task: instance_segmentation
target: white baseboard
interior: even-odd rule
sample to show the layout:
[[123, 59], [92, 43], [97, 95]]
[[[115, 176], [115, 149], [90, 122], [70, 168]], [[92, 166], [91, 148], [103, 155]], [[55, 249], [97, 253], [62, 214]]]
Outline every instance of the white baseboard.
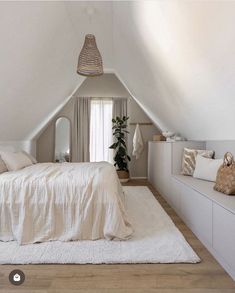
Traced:
[[147, 179], [147, 177], [130, 177], [130, 179]]

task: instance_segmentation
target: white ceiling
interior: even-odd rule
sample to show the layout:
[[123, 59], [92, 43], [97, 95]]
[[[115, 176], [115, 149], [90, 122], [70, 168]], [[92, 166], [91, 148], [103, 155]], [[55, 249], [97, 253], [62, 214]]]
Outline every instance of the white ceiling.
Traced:
[[102, 54], [105, 68], [110, 71], [115, 71], [155, 123], [163, 130], [174, 130], [191, 139], [235, 139], [235, 84], [234, 80], [235, 72], [235, 1], [175, 1], [154, 1], [54, 2], [0, 2], [0, 141], [9, 140], [23, 140], [32, 136], [38, 128], [67, 98], [83, 80], [76, 73], [77, 58], [86, 33], [95, 33], [98, 46]]
[[235, 13], [235, 1], [162, 1], [114, 2], [114, 46], [115, 68], [126, 84], [129, 89], [144, 107], [148, 114], [162, 130], [172, 130], [180, 133], [189, 139], [235, 139]]

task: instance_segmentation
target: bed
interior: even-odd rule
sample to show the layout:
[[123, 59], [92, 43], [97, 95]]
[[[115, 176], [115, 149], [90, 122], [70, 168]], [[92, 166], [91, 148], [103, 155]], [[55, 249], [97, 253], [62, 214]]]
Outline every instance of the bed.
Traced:
[[124, 195], [121, 186], [117, 177], [115, 168], [110, 164], [106, 162], [101, 162], [97, 163], [40, 163], [32, 165], [17, 171], [5, 172], [0, 175], [0, 241], [17, 241], [20, 245], [25, 244], [57, 240], [62, 241], [91, 240], [95, 240], [103, 238], [110, 240], [122, 240], [129, 239], [133, 232], [131, 225], [127, 217], [124, 204]]

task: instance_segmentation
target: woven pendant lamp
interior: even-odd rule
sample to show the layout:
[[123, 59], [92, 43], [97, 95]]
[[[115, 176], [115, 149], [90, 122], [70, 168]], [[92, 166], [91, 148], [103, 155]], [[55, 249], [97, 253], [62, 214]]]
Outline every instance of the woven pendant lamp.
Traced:
[[100, 53], [97, 47], [96, 42], [95, 36], [91, 34], [89, 34], [85, 36], [85, 41], [82, 49], [79, 56], [77, 69], [77, 73], [84, 76], [98, 76], [103, 74], [103, 67], [102, 58]]

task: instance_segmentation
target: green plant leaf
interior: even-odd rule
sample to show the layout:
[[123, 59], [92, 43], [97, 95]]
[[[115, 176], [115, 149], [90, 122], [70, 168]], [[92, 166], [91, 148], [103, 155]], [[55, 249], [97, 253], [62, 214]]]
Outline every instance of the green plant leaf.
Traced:
[[121, 138], [120, 137], [120, 141], [125, 148], [126, 150], [126, 145], [125, 141]]
[[126, 155], [126, 149], [121, 146], [120, 146], [118, 150], [118, 153], [122, 156]]
[[111, 149], [115, 149], [117, 147], [117, 143], [113, 143], [109, 148]]

